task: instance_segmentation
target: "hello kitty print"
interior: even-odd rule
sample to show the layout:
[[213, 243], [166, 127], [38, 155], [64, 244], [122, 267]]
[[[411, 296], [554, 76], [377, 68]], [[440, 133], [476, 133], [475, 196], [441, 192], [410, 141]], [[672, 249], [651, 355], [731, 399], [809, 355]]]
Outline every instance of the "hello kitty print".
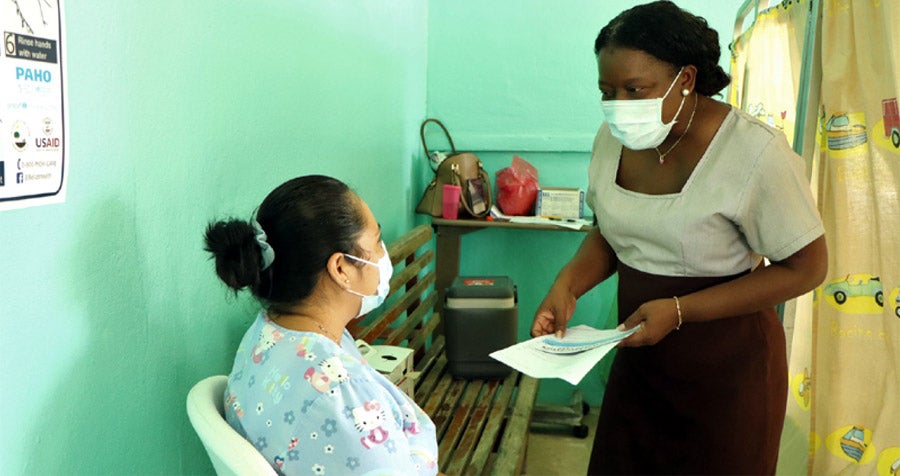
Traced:
[[283, 329], [260, 313], [239, 346], [224, 398], [227, 421], [260, 451], [279, 474], [365, 474], [375, 471], [381, 474], [410, 474], [433, 475], [437, 473], [437, 446], [434, 424], [409, 397], [366, 363], [346, 331], [340, 346], [320, 334]]

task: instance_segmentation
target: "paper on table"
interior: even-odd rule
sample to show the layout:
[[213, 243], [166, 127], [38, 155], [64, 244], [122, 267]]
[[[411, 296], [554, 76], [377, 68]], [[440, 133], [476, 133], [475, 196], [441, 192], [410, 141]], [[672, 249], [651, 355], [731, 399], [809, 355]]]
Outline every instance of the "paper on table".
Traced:
[[491, 215], [494, 219], [515, 223], [549, 225], [576, 230], [580, 230], [584, 226], [591, 226], [593, 221], [582, 219], [560, 219], [532, 216], [512, 216], [503, 214], [495, 204], [491, 209]]
[[561, 378], [574, 385], [579, 383], [589, 370], [622, 340], [636, 331], [638, 327], [623, 332], [613, 329], [599, 330], [586, 325], [580, 325], [567, 329], [564, 337], [559, 339], [552, 335], [537, 337], [491, 353], [491, 357], [525, 374], [535, 378]]
[[510, 223], [538, 224], [549, 225], [576, 230], [580, 230], [584, 226], [589, 226], [593, 223], [589, 221], [581, 219], [561, 220], [539, 217], [519, 216], [509, 218]]

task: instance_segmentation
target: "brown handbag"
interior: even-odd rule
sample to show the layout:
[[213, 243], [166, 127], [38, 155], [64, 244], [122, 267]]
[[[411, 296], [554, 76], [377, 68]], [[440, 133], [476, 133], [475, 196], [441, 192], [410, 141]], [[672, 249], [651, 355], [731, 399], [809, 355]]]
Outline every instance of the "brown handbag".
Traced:
[[452, 154], [442, 161], [438, 167], [434, 178], [426, 188], [416, 208], [416, 212], [438, 217], [442, 216], [442, 205], [443, 185], [448, 184], [461, 186], [459, 209], [460, 214], [467, 214], [473, 217], [483, 217], [489, 214], [492, 205], [491, 196], [490, 179], [480, 160], [474, 153], [466, 152], [457, 152], [451, 137], [445, 126], [439, 120], [430, 118], [423, 121], [420, 130], [420, 135], [427, 159], [431, 157], [431, 152], [428, 148], [424, 134], [426, 125], [430, 122], [436, 123], [444, 132], [449, 142]]

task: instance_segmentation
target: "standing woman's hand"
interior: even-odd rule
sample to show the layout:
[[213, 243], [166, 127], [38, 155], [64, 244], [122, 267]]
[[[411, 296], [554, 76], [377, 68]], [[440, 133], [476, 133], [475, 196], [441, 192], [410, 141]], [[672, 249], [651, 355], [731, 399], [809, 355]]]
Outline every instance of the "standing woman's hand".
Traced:
[[679, 323], [678, 311], [674, 298], [650, 300], [643, 304], [619, 326], [619, 330], [628, 330], [640, 325], [640, 327], [636, 332], [621, 342], [617, 347], [636, 347], [656, 344], [677, 327]]
[[575, 310], [576, 304], [576, 298], [574, 294], [563, 286], [553, 285], [550, 290], [538, 308], [534, 317], [531, 329], [531, 335], [534, 337], [551, 334], [556, 334], [559, 338], [564, 335], [565, 329]]

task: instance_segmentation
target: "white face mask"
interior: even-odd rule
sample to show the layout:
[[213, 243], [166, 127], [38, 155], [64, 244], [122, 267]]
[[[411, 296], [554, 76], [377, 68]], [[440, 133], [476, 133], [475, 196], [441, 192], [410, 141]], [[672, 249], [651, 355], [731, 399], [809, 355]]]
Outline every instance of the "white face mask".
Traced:
[[383, 304], [390, 289], [389, 281], [393, 272], [393, 266], [383, 241], [382, 246], [384, 253], [377, 263], [373, 262], [345, 253], [345, 256], [369, 265], [376, 266], [379, 271], [379, 281], [375, 295], [365, 295], [347, 288], [346, 291], [362, 298], [360, 309], [356, 317], [360, 317], [368, 313]]
[[681, 73], [682, 67], [662, 98], [633, 100], [611, 100], [601, 101], [601, 106], [612, 135], [627, 148], [634, 150], [642, 150], [656, 148], [663, 142], [670, 132], [685, 102], [684, 96], [673, 120], [667, 124], [662, 123], [662, 111], [663, 99], [669, 94]]

